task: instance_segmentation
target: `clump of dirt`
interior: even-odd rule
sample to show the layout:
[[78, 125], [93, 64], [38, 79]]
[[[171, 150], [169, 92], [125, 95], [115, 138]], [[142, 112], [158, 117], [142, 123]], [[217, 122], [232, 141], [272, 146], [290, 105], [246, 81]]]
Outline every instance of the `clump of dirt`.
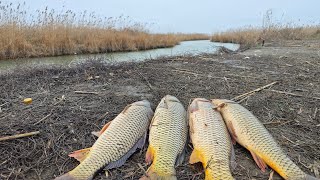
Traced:
[[[162, 58], [155, 60], [138, 63], [125, 63], [114, 65], [110, 65], [95, 61], [88, 62], [73, 68], [57, 67], [47, 67], [36, 69], [16, 69], [12, 72], [0, 75], [0, 136], [10, 135], [41, 130], [40, 135], [0, 142], [0, 179], [51, 179], [67, 172], [77, 166], [78, 162], [67, 156], [70, 152], [91, 146], [97, 139], [89, 132], [98, 130], [115, 117], [128, 104], [141, 99], [147, 99], [152, 102], [154, 108], [163, 96], [170, 94], [179, 98], [187, 108], [191, 98], [201, 97], [208, 98], [225, 98], [229, 99], [275, 81], [279, 82], [269, 88], [248, 97], [242, 104], [254, 113], [264, 124], [287, 154], [308, 174], [312, 174], [320, 160], [320, 70], [320, 58], [315, 50], [304, 44], [299, 51], [291, 50], [289, 46], [273, 47], [289, 53], [284, 54], [274, 54], [270, 47], [251, 50], [236, 54], [204, 55], [193, 57], [180, 57]], [[137, 179], [142, 176], [147, 168], [144, 162], [146, 148], [136, 153], [121, 167], [109, 171], [109, 178], [102, 171], [95, 179]], [[247, 150], [236, 144], [235, 150], [237, 166], [233, 173], [236, 179], [268, 179], [270, 170], [265, 173], [260, 172]], [[187, 148], [188, 155], [183, 165], [177, 168], [177, 179], [204, 179], [201, 166], [188, 164], [188, 158], [191, 152], [191, 144]], [[29, 105], [22, 104], [22, 100], [27, 97], [33, 98], [33, 103]], [[275, 172], [274, 179], [281, 179]], [[91, 92], [83, 94], [74, 91]], [[301, 43], [298, 41], [289, 43]]]

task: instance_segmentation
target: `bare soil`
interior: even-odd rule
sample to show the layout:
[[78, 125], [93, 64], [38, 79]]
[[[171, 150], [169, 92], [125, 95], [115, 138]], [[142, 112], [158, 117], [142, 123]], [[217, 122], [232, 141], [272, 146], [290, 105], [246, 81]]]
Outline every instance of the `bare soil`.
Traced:
[[[314, 170], [320, 170], [320, 41], [289, 41], [281, 44], [267, 44], [267, 47], [251, 49], [241, 53], [231, 54], [225, 54], [162, 58], [139, 63], [125, 63], [114, 65], [93, 61], [73, 68], [55, 67], [14, 69], [14, 72], [5, 73], [0, 75], [0, 136], [4, 136], [40, 130], [40, 134], [34, 136], [0, 142], [0, 179], [51, 179], [67, 172], [77, 166], [78, 162], [67, 156], [70, 152], [91, 146], [97, 139], [89, 132], [99, 130], [107, 122], [111, 120], [128, 104], [141, 99], [147, 99], [152, 102], [154, 108], [163, 96], [170, 94], [179, 98], [187, 108], [191, 98], [201, 97], [208, 98], [225, 98], [229, 99], [275, 81], [279, 82], [269, 88], [256, 93], [241, 103], [256, 115], [265, 125], [283, 149], [299, 167], [309, 174], [314, 175]], [[249, 153], [243, 147], [236, 145], [235, 150], [237, 166], [233, 173], [235, 179], [268, 179], [271, 169], [264, 173], [258, 169]], [[141, 151], [136, 153], [120, 168], [111, 170], [107, 178], [102, 171], [94, 179], [137, 179], [142, 176], [144, 172], [137, 164], [142, 164], [143, 170], [147, 169], [144, 159], [146, 147]], [[189, 165], [188, 161], [192, 145], [187, 148], [188, 155], [183, 166], [177, 168], [178, 179], [204, 179], [200, 165]], [[21, 102], [27, 97], [31, 97], [35, 101], [30, 105], [26, 105]], [[98, 94], [79, 94], [74, 91], [96, 92]], [[274, 179], [281, 179], [275, 172]]]

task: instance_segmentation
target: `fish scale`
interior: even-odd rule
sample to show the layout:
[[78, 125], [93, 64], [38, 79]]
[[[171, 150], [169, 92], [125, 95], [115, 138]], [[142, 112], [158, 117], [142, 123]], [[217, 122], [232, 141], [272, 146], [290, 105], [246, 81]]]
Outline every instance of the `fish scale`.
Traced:
[[146, 161], [148, 158], [148, 156], [152, 156], [152, 164], [149, 168], [147, 172], [150, 179], [176, 179], [175, 175], [176, 175], [175, 167], [178, 156], [182, 154], [184, 149], [187, 137], [187, 127], [186, 112], [183, 106], [178, 99], [172, 96], [166, 95], [160, 102], [156, 109], [155, 114], [152, 121], [150, 126], [149, 141], [149, 145], [146, 157]]
[[267, 164], [277, 172], [285, 179], [314, 179], [314, 178], [304, 173], [284, 152], [264, 126], [252, 113], [242, 106], [232, 101], [227, 100], [216, 99], [212, 101], [214, 105], [216, 105], [221, 113], [231, 134], [237, 142], [250, 151], [256, 154], [260, 158]]
[[[153, 112], [150, 107], [150, 103], [147, 101], [139, 101], [128, 106], [112, 121], [110, 125], [99, 137], [92, 147], [87, 157], [74, 169], [65, 175], [58, 178], [57, 179], [79, 180], [92, 179], [95, 173], [107, 165], [116, 162], [128, 153], [135, 145], [140, 139], [144, 137], [148, 128], [150, 119], [153, 114]], [[120, 164], [116, 164], [114, 166], [116, 167]]]
[[207, 180], [218, 179], [223, 180], [234, 179], [230, 171], [231, 145], [231, 143], [227, 128], [226, 127], [219, 112], [215, 111], [210, 101], [200, 98], [198, 98], [193, 101], [189, 107], [189, 115], [190, 135], [191, 139], [194, 149], [190, 159], [191, 163], [195, 163], [198, 161], [202, 162], [203, 166], [205, 169], [205, 179]]

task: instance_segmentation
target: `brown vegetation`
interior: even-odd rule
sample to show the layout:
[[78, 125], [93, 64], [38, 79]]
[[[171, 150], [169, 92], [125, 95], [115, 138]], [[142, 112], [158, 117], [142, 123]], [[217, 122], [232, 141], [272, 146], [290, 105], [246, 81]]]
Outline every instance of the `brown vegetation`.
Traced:
[[320, 25], [302, 25], [302, 26], [291, 23], [283, 24], [285, 23], [273, 23], [275, 22], [272, 17], [272, 12], [268, 10], [265, 15], [264, 20], [263, 27], [249, 27], [232, 30], [229, 30], [225, 32], [221, 32], [213, 34], [210, 41], [230, 43], [238, 43], [242, 45], [242, 47], [250, 47], [258, 45], [263, 43], [263, 41], [269, 42], [271, 41], [292, 40], [315, 39], [320, 39]]
[[247, 28], [227, 31], [225, 32], [213, 34], [210, 41], [229, 43], [240, 43], [243, 47], [254, 46], [262, 43], [263, 40], [266, 41], [292, 40], [298, 40], [316, 38], [320, 38], [320, 26], [306, 26], [304, 27], [271, 27], [266, 29], [260, 28]]
[[14, 4], [2, 4], [0, 3], [0, 59], [5, 59], [29, 57], [54, 56], [71, 54], [90, 53], [100, 53], [118, 51], [132, 51], [166, 47], [171, 47], [183, 40], [188, 40], [209, 39], [209, 35], [199, 34], [150, 34], [146, 28], [149, 24], [144, 24], [133, 22], [127, 17], [122, 16], [115, 18], [100, 17], [93, 13], [83, 12], [77, 14], [69, 10], [58, 12], [52, 9], [47, 8], [41, 11], [31, 12], [27, 11], [24, 4], [12, 5]]

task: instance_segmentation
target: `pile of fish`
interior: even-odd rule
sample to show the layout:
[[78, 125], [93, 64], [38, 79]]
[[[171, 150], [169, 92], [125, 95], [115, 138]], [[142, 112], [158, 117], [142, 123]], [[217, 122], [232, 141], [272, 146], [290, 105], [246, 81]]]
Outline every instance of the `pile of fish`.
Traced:
[[102, 169], [106, 170], [122, 166], [126, 161], [138, 148], [142, 149], [145, 143], [149, 126], [149, 146], [147, 150], [145, 160], [147, 164], [151, 164], [148, 169], [145, 176], [141, 177], [141, 180], [172, 180], [177, 179], [175, 167], [183, 163], [185, 156], [185, 152], [188, 136], [188, 125], [190, 138], [193, 145], [193, 150], [189, 160], [190, 165], [201, 161], [203, 166], [206, 180], [217, 179], [223, 180], [234, 179], [232, 175], [232, 170], [235, 165], [233, 145], [237, 142], [248, 150], [249, 150], [259, 168], [264, 172], [268, 166], [275, 170], [277, 173], [285, 179], [294, 180], [316, 180], [316, 178], [306, 174], [284, 153], [268, 131], [258, 119], [249, 111], [237, 103], [229, 100], [219, 99], [215, 99], [211, 101], [201, 98], [194, 99], [190, 105], [187, 112], [180, 101], [175, 97], [168, 95], [161, 100], [154, 113], [152, 110], [149, 102], [145, 100], [136, 102], [126, 106], [122, 112], [112, 121], [106, 124], [101, 131], [92, 133], [99, 137], [92, 147], [73, 152], [69, 156], [77, 159], [80, 163], [77, 167], [65, 174], [55, 179], [58, 180], [88, 180], [93, 179], [94, 175]]

